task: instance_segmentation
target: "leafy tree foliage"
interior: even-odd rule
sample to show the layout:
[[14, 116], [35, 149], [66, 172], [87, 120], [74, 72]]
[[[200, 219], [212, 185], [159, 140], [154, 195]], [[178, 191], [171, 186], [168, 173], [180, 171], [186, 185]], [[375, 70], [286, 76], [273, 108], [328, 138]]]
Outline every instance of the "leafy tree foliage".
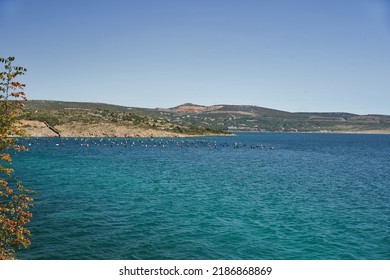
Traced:
[[19, 144], [16, 137], [25, 137], [24, 133], [18, 124], [17, 118], [20, 113], [23, 106], [22, 101], [26, 101], [24, 90], [25, 85], [14, 80], [19, 76], [22, 75], [28, 70], [22, 67], [12, 66], [15, 57], [0, 58], [1, 67], [4, 71], [0, 72], [0, 259], [14, 259], [16, 256], [16, 250], [30, 245], [30, 231], [24, 226], [29, 222], [32, 215], [29, 209], [33, 206], [32, 191], [24, 188], [21, 182], [12, 176], [13, 171], [11, 153], [21, 151], [27, 151], [27, 148]]

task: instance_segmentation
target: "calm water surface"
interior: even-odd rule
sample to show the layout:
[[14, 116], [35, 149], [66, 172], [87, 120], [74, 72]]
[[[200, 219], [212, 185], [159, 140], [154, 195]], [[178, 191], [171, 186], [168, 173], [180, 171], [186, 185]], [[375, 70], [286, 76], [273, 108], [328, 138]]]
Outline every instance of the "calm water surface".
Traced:
[[29, 226], [33, 235], [31, 247], [18, 253], [20, 259], [390, 259], [390, 135], [301, 134], [273, 133], [241, 133], [236, 137], [214, 137], [183, 139], [80, 139], [30, 139], [29, 153], [20, 153], [14, 157], [14, 167], [25, 185], [38, 191], [33, 219]]

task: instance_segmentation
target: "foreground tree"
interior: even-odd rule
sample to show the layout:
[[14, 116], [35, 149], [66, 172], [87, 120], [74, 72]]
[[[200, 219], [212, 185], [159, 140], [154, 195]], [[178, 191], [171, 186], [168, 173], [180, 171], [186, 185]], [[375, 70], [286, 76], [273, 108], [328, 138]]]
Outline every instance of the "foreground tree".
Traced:
[[20, 101], [26, 101], [25, 93], [23, 91], [25, 85], [14, 80], [19, 76], [27, 72], [26, 68], [13, 66], [14, 56], [7, 58], [0, 58], [0, 63], [1, 67], [0, 71], [0, 259], [15, 259], [16, 255], [16, 250], [30, 245], [30, 231], [24, 226], [29, 222], [32, 215], [29, 209], [33, 206], [32, 191], [24, 188], [20, 181], [12, 176], [13, 170], [11, 167], [12, 164], [11, 153], [21, 151], [27, 151], [27, 148], [19, 144], [16, 137], [25, 137], [24, 131], [18, 124], [18, 117], [24, 104]]

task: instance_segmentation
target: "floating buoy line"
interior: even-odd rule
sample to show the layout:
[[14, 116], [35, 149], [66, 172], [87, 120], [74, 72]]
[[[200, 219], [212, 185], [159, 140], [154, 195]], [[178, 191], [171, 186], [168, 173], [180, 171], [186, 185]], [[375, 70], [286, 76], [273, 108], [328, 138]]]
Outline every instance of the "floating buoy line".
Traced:
[[187, 139], [165, 138], [158, 139], [156, 138], [80, 138], [71, 138], [29, 138], [28, 140], [20, 139], [20, 143], [30, 147], [35, 145], [44, 146], [64, 147], [65, 146], [80, 146], [85, 148], [96, 147], [119, 147], [130, 148], [134, 147], [153, 148], [176, 148], [180, 149], [189, 148], [203, 148], [222, 149], [226, 148], [237, 149], [243, 149], [274, 150], [275, 146], [272, 144], [256, 143], [258, 144], [251, 144], [235, 141], [221, 141], [213, 139]]

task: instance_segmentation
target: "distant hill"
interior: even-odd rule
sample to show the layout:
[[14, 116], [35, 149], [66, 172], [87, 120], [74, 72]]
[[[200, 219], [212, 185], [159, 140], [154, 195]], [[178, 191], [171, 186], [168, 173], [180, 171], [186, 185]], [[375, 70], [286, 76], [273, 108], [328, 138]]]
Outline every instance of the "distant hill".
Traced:
[[69, 102], [35, 100], [26, 102], [26, 109], [22, 118], [26, 120], [46, 122], [55, 129], [66, 127], [71, 130], [71, 124], [83, 125], [87, 127], [100, 124], [125, 127], [128, 132], [135, 129], [142, 129], [150, 131], [168, 132], [189, 135], [222, 134], [228, 131], [274, 131], [331, 132], [355, 132], [378, 133], [390, 133], [390, 115], [360, 115], [343, 112], [308, 113], [304, 112], [295, 113], [251, 105], [218, 105], [206, 106], [187, 103], [171, 108], [159, 108], [153, 109], [129, 107], [99, 103]]
[[345, 112], [305, 113], [295, 113], [262, 107], [247, 105], [220, 105], [206, 106], [191, 104], [187, 103], [173, 108], [163, 110], [157, 109], [177, 123], [196, 125], [217, 129], [248, 131], [290, 131], [317, 132], [321, 131], [338, 132], [355, 132], [390, 133], [390, 116], [384, 115], [359, 115]]
[[24, 111], [20, 118], [24, 127], [28, 134], [35, 136], [98, 137], [180, 137], [198, 135], [224, 135], [228, 133], [219, 129], [215, 129], [196, 125], [171, 122], [168, 118], [154, 110], [141, 108], [128, 107], [99, 103], [70, 102], [58, 101], [33, 100], [26, 102]]

